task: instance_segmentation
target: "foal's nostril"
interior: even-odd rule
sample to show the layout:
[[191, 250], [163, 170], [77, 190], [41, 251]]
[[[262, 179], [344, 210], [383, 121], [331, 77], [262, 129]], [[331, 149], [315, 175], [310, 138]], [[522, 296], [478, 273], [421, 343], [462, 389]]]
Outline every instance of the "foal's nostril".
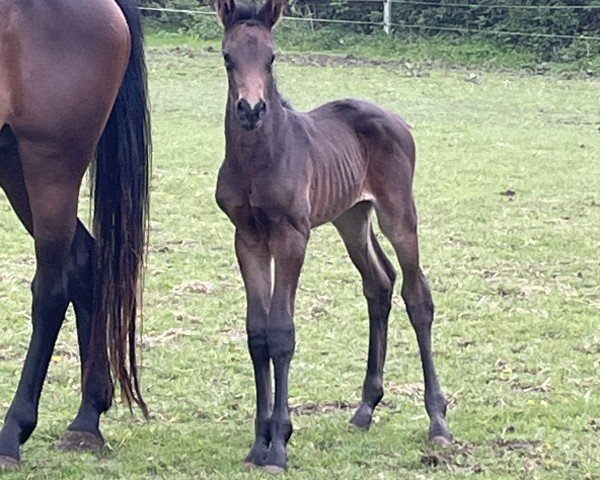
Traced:
[[246, 112], [249, 108], [249, 106], [248, 102], [244, 99], [240, 99], [237, 103], [237, 109], [238, 113], [242, 113]]
[[266, 103], [262, 98], [255, 107], [253, 111], [257, 114], [261, 114], [265, 112], [266, 110]]

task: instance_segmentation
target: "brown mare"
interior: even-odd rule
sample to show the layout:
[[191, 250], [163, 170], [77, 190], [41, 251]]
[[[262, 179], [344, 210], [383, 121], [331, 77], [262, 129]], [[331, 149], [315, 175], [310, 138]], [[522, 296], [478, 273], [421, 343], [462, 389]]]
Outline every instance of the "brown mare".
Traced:
[[[425, 405], [430, 418], [429, 440], [446, 445], [451, 439], [445, 418], [447, 404], [436, 375], [432, 355], [431, 336], [434, 308], [428, 285], [419, 265], [417, 218], [412, 192], [412, 183], [415, 161], [415, 146], [407, 124], [391, 112], [372, 104], [356, 100], [333, 101], [307, 113], [297, 113], [287, 106], [278, 93], [272, 71], [275, 50], [272, 31], [285, 6], [285, 0], [268, 0], [261, 9], [238, 5], [232, 0], [219, 0], [216, 5], [225, 30], [222, 46], [229, 85], [226, 113], [226, 156], [219, 174], [216, 199], [235, 226], [235, 248], [247, 295], [247, 328], [249, 349], [254, 368], [257, 396], [256, 439], [246, 461], [249, 466], [263, 466], [272, 473], [287, 468], [287, 443], [293, 431], [288, 405], [288, 374], [295, 347], [294, 304], [298, 281], [311, 229], [331, 221], [340, 233], [352, 261], [361, 274], [370, 320], [370, 335], [367, 369], [361, 403], [350, 423], [368, 430], [376, 407], [383, 395], [383, 371], [386, 352], [387, 330], [395, 272], [374, 235], [370, 214], [375, 210], [381, 230], [393, 245], [403, 273], [402, 294], [410, 320], [416, 332], [425, 379]], [[274, 369], [275, 393], [271, 392], [271, 362]]]
[[[150, 136], [146, 95], [146, 73], [139, 12], [132, 0], [0, 0], [0, 184], [20, 220], [35, 240], [36, 272], [32, 284], [32, 314], [33, 332], [17, 391], [8, 411], [0, 435], [0, 471], [19, 464], [21, 447], [36, 427], [39, 400], [51, 356], [69, 302], [74, 306], [82, 368], [82, 399], [80, 409], [62, 439], [63, 447], [98, 449], [104, 444], [99, 428], [99, 416], [111, 406], [114, 376], [130, 405], [135, 402], [146, 412], [138, 380], [135, 355], [137, 296], [146, 236]], [[78, 194], [84, 173], [94, 157], [94, 239], [77, 219]]]

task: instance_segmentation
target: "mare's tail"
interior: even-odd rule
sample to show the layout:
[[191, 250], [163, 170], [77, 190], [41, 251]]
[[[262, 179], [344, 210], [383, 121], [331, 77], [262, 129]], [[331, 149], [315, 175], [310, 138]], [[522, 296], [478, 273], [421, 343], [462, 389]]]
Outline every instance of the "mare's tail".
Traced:
[[[129, 63], [113, 109], [98, 145], [95, 170], [93, 231], [96, 241], [94, 269], [93, 333], [90, 353], [108, 350], [108, 359], [113, 377], [120, 384], [122, 395], [130, 406], [137, 403], [146, 417], [148, 412], [141, 390], [136, 353], [136, 326], [141, 308], [142, 277], [147, 244], [149, 196], [150, 149], [151, 143], [147, 88], [147, 75], [143, 44], [143, 34], [139, 9], [132, 0], [116, 0], [128, 23], [131, 37], [131, 53]], [[112, 384], [105, 387], [112, 389]]]

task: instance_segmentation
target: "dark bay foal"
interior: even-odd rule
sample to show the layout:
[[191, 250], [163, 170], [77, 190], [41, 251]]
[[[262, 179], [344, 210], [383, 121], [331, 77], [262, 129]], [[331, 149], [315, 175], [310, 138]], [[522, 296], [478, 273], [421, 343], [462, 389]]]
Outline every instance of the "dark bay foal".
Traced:
[[[447, 404], [436, 375], [431, 348], [431, 332], [434, 308], [428, 285], [419, 265], [417, 218], [412, 192], [412, 182], [415, 162], [415, 146], [407, 124], [392, 112], [363, 101], [344, 100], [328, 103], [308, 113], [298, 113], [286, 107], [277, 90], [272, 71], [275, 49], [271, 29], [279, 19], [285, 6], [285, 0], [270, 0], [260, 9], [238, 5], [232, 0], [218, 0], [218, 13], [225, 27], [223, 52], [229, 83], [226, 117], [226, 155], [218, 178], [217, 202], [235, 225], [235, 248], [247, 294], [247, 324], [248, 342], [255, 373], [257, 400], [256, 439], [245, 463], [276, 472], [287, 468], [287, 444], [293, 431], [288, 404], [288, 374], [295, 347], [294, 304], [298, 281], [311, 229], [332, 221], [342, 237], [350, 257], [362, 276], [370, 323], [368, 362], [361, 403], [351, 422], [362, 429], [369, 429], [375, 408], [383, 396], [383, 371], [386, 352], [388, 319], [396, 273], [373, 233], [371, 214], [375, 209], [381, 230], [393, 245], [402, 270], [402, 294], [410, 320], [416, 332], [424, 372], [426, 409], [430, 418], [429, 440], [446, 445], [451, 439], [445, 420]], [[271, 363], [274, 369], [275, 393], [271, 388]]]

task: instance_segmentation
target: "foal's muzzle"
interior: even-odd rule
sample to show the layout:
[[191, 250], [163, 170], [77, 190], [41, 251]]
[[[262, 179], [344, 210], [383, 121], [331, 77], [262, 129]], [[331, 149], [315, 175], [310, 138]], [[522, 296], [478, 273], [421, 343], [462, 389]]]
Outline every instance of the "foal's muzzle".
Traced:
[[253, 108], [246, 99], [242, 98], [238, 100], [236, 107], [236, 115], [242, 126], [246, 130], [253, 130], [258, 127], [266, 111], [267, 106], [264, 100], [261, 98]]

